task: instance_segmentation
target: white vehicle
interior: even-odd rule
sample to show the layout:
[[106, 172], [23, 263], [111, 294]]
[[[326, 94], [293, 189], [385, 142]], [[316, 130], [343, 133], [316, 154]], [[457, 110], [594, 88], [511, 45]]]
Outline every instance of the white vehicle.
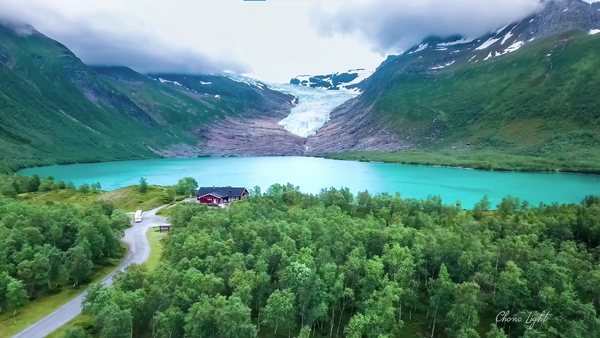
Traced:
[[137, 210], [135, 213], [134, 220], [137, 224], [138, 223], [142, 221], [142, 212], [143, 214], [142, 210]]

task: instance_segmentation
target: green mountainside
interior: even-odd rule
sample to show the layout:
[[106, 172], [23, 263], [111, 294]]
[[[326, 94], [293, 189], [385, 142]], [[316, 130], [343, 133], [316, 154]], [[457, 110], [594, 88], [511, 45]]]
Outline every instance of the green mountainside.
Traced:
[[[157, 75], [154, 79], [124, 67], [91, 67], [86, 65], [63, 45], [30, 28], [24, 30], [0, 25], [0, 127], [1, 171], [13, 171], [26, 166], [147, 158], [156, 157], [159, 151], [177, 145], [184, 145], [192, 149], [198, 142], [201, 132], [208, 122], [226, 117], [251, 116], [262, 113], [277, 105], [290, 102], [290, 96], [221, 76]], [[193, 79], [198, 84], [195, 88], [178, 77]], [[178, 79], [188, 87], [174, 85]], [[193, 151], [190, 155], [199, 155]], [[199, 86], [205, 87], [201, 92]]]
[[[310, 146], [321, 154], [337, 153], [334, 158], [421, 164], [460, 166], [482, 169], [563, 171], [600, 173], [600, 97], [597, 93], [600, 83], [600, 12], [597, 6], [578, 0], [547, 1], [542, 11], [473, 40], [465, 39], [460, 36], [442, 37], [429, 37], [403, 54], [388, 57], [370, 78], [359, 85], [364, 94], [333, 111], [331, 122], [323, 128]], [[354, 139], [346, 140], [343, 147], [334, 147], [340, 142], [335, 130], [354, 135]]]
[[[423, 72], [423, 67], [430, 67], [432, 60], [436, 60], [436, 50], [420, 54], [420, 58], [407, 54], [383, 64], [364, 85], [364, 94], [360, 97], [357, 110], [369, 110], [363, 129], [374, 128], [384, 129], [395, 136], [403, 149], [431, 152], [437, 156], [413, 156], [409, 153], [383, 156], [384, 160], [393, 162], [453, 165], [490, 169], [525, 170], [560, 170], [584, 172], [600, 172], [600, 97], [597, 93], [600, 83], [600, 35], [588, 35], [578, 31], [570, 31], [535, 42], [515, 52], [484, 61], [487, 51], [481, 52], [477, 63], [462, 59], [441, 70]], [[348, 159], [382, 160], [382, 155], [358, 153]], [[462, 157], [465, 161], [445, 161], [437, 155], [458, 159]], [[543, 157], [544, 166], [536, 164]], [[347, 149], [352, 150], [378, 150], [374, 149]]]
[[530, 149], [534, 153], [544, 153], [569, 150], [570, 146], [595, 147], [600, 145], [600, 96], [595, 95], [600, 84], [600, 61], [597, 56], [600, 51], [600, 36], [589, 36], [576, 31], [545, 40], [491, 62], [471, 63], [463, 62], [453, 66], [446, 71], [431, 75], [405, 74], [394, 78], [389, 88], [381, 92], [379, 96], [370, 98], [375, 104], [377, 119], [389, 119], [391, 128], [397, 132], [414, 134], [413, 142], [433, 146], [458, 146], [466, 142], [483, 147], [511, 149]]

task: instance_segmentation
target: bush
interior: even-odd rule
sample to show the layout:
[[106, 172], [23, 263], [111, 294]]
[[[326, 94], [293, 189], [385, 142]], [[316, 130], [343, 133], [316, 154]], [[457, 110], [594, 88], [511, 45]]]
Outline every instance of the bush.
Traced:
[[77, 326], [69, 328], [64, 332], [63, 338], [85, 338], [89, 337], [88, 333], [86, 331], [83, 327]]
[[198, 184], [196, 180], [194, 178], [190, 177], [186, 177], [179, 180], [177, 185], [175, 187], [175, 192], [179, 195], [190, 195], [194, 194], [197, 190], [198, 188]]
[[81, 184], [83, 185], [79, 186], [78, 190], [83, 193], [88, 193], [90, 189], [90, 188], [89, 184]]
[[66, 184], [66, 189], [71, 190], [76, 190], [76, 187], [73, 182], [70, 182]]
[[166, 187], [163, 196], [163, 202], [166, 203], [172, 203], [175, 199], [175, 191], [174, 187], [168, 186], [170, 187]]
[[17, 196], [17, 192], [12, 185], [5, 185], [0, 188], [0, 194], [1, 194], [6, 197], [13, 198]]
[[43, 179], [41, 183], [39, 189], [39, 191], [42, 191], [47, 192], [52, 190], [54, 182], [50, 180], [46, 179]]
[[28, 187], [28, 191], [30, 192], [34, 192], [39, 190], [39, 187], [41, 183], [41, 180], [39, 176], [34, 174], [30, 179], [29, 177]]
[[143, 177], [141, 177], [139, 181], [139, 192], [143, 194], [147, 192], [148, 186], [146, 179]]

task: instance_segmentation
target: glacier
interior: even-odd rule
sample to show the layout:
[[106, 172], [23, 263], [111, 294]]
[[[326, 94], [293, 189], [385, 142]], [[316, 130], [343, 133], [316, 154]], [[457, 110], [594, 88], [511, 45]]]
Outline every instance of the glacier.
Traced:
[[361, 94], [357, 88], [353, 89], [347, 89], [342, 87], [356, 84], [369, 77], [374, 71], [366, 71], [352, 70], [348, 72], [357, 72], [360, 76], [350, 83], [345, 84], [338, 90], [327, 90], [298, 85], [290, 84], [261, 81], [241, 75], [231, 74], [226, 75], [229, 79], [252, 86], [256, 86], [264, 91], [264, 87], [287, 94], [295, 95], [295, 99], [291, 102], [296, 105], [291, 109], [290, 114], [284, 119], [278, 122], [286, 130], [294, 135], [306, 138], [316, 135], [317, 131], [325, 125], [330, 119], [330, 113], [336, 108], [351, 99]]
[[326, 90], [290, 84], [282, 84], [268, 83], [270, 89], [293, 95], [298, 99], [298, 104], [292, 108], [291, 113], [284, 119], [279, 122], [287, 131], [295, 135], [305, 138], [316, 135], [317, 131], [329, 121], [331, 112], [337, 107], [360, 94], [359, 90], [349, 90], [345, 89], [335, 90]]

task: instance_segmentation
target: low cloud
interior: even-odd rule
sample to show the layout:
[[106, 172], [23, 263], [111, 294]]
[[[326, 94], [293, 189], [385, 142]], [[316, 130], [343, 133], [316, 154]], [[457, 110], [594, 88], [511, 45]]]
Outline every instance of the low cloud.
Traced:
[[80, 18], [68, 18], [36, 1], [25, 1], [21, 2], [0, 0], [1, 11], [0, 16], [0, 23], [9, 24], [20, 34], [31, 33], [30, 25], [43, 34], [62, 43], [77, 55], [83, 62], [90, 65], [127, 66], [141, 73], [158, 73], [207, 74], [221, 74], [226, 70], [236, 73], [246, 73], [251, 71], [251, 67], [226, 57], [216, 58], [188, 47], [175, 45], [170, 42], [168, 37], [162, 37], [138, 21], [124, 22], [108, 13], [97, 13], [93, 22]]
[[315, 13], [316, 24], [322, 35], [330, 36], [338, 34], [347, 35], [359, 35], [372, 45], [373, 49], [381, 54], [401, 52], [413, 46], [426, 37], [431, 35], [444, 36], [459, 34], [466, 37], [477, 37], [516, 20], [523, 18], [541, 8], [541, 0], [376, 0], [358, 0], [354, 2], [348, 2], [335, 11]]

